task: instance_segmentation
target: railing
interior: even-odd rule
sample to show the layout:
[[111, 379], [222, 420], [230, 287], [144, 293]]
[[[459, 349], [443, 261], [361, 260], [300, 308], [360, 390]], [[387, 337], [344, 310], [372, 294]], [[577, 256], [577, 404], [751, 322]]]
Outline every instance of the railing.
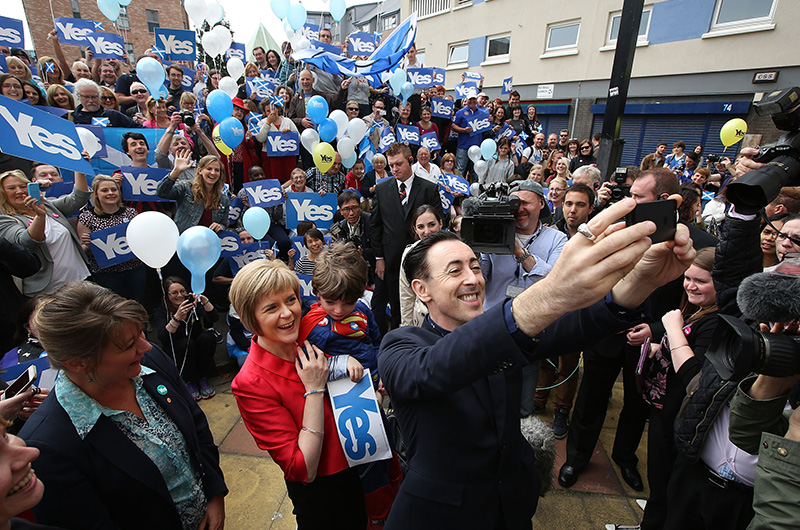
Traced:
[[449, 11], [451, 7], [451, 0], [412, 0], [412, 10], [416, 12], [418, 17], [424, 17], [444, 13]]

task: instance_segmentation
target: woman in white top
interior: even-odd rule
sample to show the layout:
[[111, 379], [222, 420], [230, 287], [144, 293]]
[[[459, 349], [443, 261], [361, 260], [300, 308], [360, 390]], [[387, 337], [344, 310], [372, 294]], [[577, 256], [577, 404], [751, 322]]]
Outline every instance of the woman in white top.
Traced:
[[29, 196], [27, 186], [30, 181], [21, 170], [11, 170], [0, 174], [2, 189], [0, 193], [0, 237], [21, 245], [37, 255], [42, 265], [37, 273], [21, 280], [20, 292], [29, 297], [40, 294], [50, 294], [66, 283], [82, 280], [90, 276], [87, 259], [82, 249], [79, 236], [66, 218], [86, 204], [90, 194], [85, 175], [76, 171], [74, 189], [70, 194], [50, 201], [42, 197], [41, 202]]
[[264, 168], [267, 178], [277, 179], [282, 183], [289, 182], [291, 171], [297, 167], [296, 156], [292, 155], [284, 156], [266, 156], [267, 148], [267, 135], [272, 132], [279, 132], [283, 133], [290, 132], [298, 133], [296, 126], [290, 119], [283, 116], [283, 107], [277, 106], [270, 104], [266, 98], [262, 103], [263, 113], [265, 117], [259, 122], [259, 131], [256, 135], [256, 139], [263, 145], [262, 149], [266, 155], [263, 156]]
[[416, 242], [407, 246], [403, 253], [401, 260], [401, 271], [399, 284], [401, 315], [401, 326], [411, 325], [421, 326], [428, 313], [427, 307], [416, 296], [404, 272], [404, 263], [406, 255], [420, 241], [431, 235], [443, 229], [443, 221], [437, 209], [430, 205], [421, 205], [414, 213], [411, 226], [417, 240]]

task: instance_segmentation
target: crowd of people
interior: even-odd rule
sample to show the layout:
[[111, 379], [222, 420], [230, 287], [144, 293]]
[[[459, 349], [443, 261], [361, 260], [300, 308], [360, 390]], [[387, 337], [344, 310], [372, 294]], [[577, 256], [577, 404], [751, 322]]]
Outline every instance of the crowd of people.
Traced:
[[[800, 250], [800, 191], [785, 187], [760, 217], [737, 213], [723, 193], [730, 180], [760, 167], [747, 147], [735, 159], [704, 157], [700, 144], [687, 153], [685, 141], [662, 142], [637, 165], [605, 178], [596, 166], [599, 135], [578, 140], [568, 130], [544, 131], [533, 104], [523, 104], [516, 90], [503, 102], [478, 89], [455, 101], [450, 118], [433, 116], [429, 102], [446, 97], [444, 85], [420, 90], [402, 103], [387, 84], [376, 88], [360, 77], [344, 78], [292, 59], [288, 41], [279, 52], [256, 47], [244, 70], [248, 77], [275, 76], [283, 105], [241, 85], [231, 112], [248, 132], [228, 156], [216, 148], [205, 97], [217, 88], [222, 73], [197, 63], [194, 90], [183, 90], [181, 66], [166, 65], [167, 97], [153, 94], [122, 61], [91, 58], [68, 62], [53, 32], [54, 55], [38, 58], [39, 84], [24, 52], [5, 50], [10, 73], [0, 75], [2, 96], [55, 109], [78, 125], [98, 119], [126, 130], [120, 147], [135, 167], [147, 167], [151, 147], [139, 128], [164, 130], [154, 149], [155, 165], [170, 171], [157, 185], [157, 195], [170, 203], [124, 202], [119, 171], [92, 179], [76, 172], [70, 194], [47, 199], [46, 189], [64, 180], [59, 168], [0, 154], [0, 258], [2, 262], [4, 367], [24, 361], [35, 343], [61, 373], [51, 392], [23, 392], [0, 407], [7, 435], [0, 449], [0, 467], [13, 458], [22, 461], [8, 481], [10, 516], [32, 507], [37, 522], [63, 528], [157, 527], [223, 528], [225, 487], [216, 447], [198, 401], [213, 398], [214, 353], [223, 341], [240, 369], [231, 386], [246, 427], [283, 471], [299, 528], [528, 528], [544, 481], [533, 468], [533, 450], [519, 433], [520, 419], [538, 415], [553, 399], [553, 436], [566, 439], [567, 459], [556, 475], [562, 488], [574, 486], [592, 459], [614, 383], [622, 371], [625, 396], [611, 456], [631, 489], [644, 490], [636, 452], [649, 419], [647, 479], [651, 491], [641, 528], [745, 528], [752, 520], [771, 521], [768, 503], [758, 498], [758, 442], [744, 408], [771, 399], [770, 422], [761, 421], [779, 442], [787, 427], [776, 418], [796, 378], [726, 381], [705, 356], [720, 315], [741, 316], [734, 300], [741, 279], [763, 270], [785, 274]], [[244, 183], [277, 178], [285, 200], [295, 193], [335, 194], [338, 207], [329, 229], [307, 221], [288, 227], [286, 203], [266, 208], [271, 224], [251, 263], [242, 267], [225, 257], [209, 270], [205, 293], [192, 292], [189, 272], [176, 256], [163, 269], [163, 281], [138, 259], [103, 268], [90, 250], [91, 233], [129, 222], [143, 211], [158, 210], [171, 216], [181, 234], [193, 226], [238, 233], [242, 246], [256, 241], [244, 227], [243, 214], [250, 206]], [[325, 384], [340, 377], [358, 382], [368, 370], [377, 396], [392, 402], [405, 450], [376, 466], [347, 465]], [[294, 156], [267, 155], [266, 134], [314, 129], [305, 104], [313, 95], [366, 124], [374, 154], [345, 167], [338, 151], [330, 168], [321, 172], [304, 144]], [[501, 184], [515, 200], [513, 249], [477, 254], [460, 240], [465, 194], [449, 189], [450, 175], [485, 187]], [[640, 203], [675, 199], [680, 220], [673, 240], [652, 246], [648, 222], [621, 229], [613, 223]], [[411, 125], [438, 138], [438, 149], [398, 141], [381, 150], [384, 128], [399, 138], [398, 125]], [[480, 165], [470, 151], [488, 138], [496, 140], [496, 153]], [[471, 135], [470, 118], [487, 109], [492, 128]], [[310, 275], [316, 303], [302, 300], [298, 275]], [[28, 195], [30, 181], [45, 190], [42, 201]], [[215, 329], [221, 313], [226, 315], [227, 339]], [[323, 27], [318, 40], [331, 45], [331, 31]], [[420, 68], [413, 48], [404, 61]], [[319, 508], [335, 496], [336, 511]]]

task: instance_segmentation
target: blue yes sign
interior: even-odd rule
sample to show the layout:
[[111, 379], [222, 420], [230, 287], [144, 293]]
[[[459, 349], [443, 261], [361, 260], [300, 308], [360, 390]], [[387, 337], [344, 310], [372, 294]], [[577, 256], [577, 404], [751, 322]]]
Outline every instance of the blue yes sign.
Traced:
[[0, 17], [0, 45], [17, 48], [24, 48], [24, 40], [23, 23], [21, 20], [5, 17]]
[[165, 50], [166, 56], [171, 60], [190, 60], [192, 61], [196, 59], [196, 46], [195, 42], [196, 36], [194, 31], [186, 30], [156, 27], [154, 32], [156, 46]]
[[112, 227], [90, 233], [90, 249], [98, 265], [101, 269], [132, 260], [136, 257], [128, 246], [127, 241], [126, 233], [128, 221]]
[[81, 157], [82, 146], [73, 123], [69, 121], [40, 110], [33, 106], [0, 96], [0, 138], [5, 139], [0, 145], [0, 150], [4, 153], [70, 170], [84, 173], [88, 175], [95, 175], [90, 163]]
[[268, 179], [244, 183], [243, 187], [247, 194], [248, 200], [249, 207], [268, 207], [282, 204], [284, 200], [280, 182], [276, 179]]
[[318, 228], [326, 229], [330, 227], [335, 213], [338, 207], [336, 194], [330, 193], [323, 195], [316, 193], [289, 193], [286, 203], [287, 223], [287, 228], [291, 229], [296, 228], [298, 222], [308, 220], [314, 222]]
[[289, 131], [285, 133], [275, 131], [268, 133], [266, 140], [267, 155], [276, 157], [287, 156], [295, 156], [299, 154], [299, 144], [300, 142], [298, 133], [293, 131]]

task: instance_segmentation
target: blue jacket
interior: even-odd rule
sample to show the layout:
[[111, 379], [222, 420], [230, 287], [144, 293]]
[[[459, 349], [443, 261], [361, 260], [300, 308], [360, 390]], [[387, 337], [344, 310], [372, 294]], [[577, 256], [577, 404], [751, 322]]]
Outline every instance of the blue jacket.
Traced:
[[[175, 181], [167, 174], [159, 183], [156, 190], [158, 197], [175, 200], [177, 204], [174, 220], [180, 233], [193, 226], [198, 225], [204, 210], [204, 204], [195, 203], [190, 181]], [[212, 221], [226, 227], [228, 226], [230, 199], [226, 194], [222, 193], [217, 207], [212, 213]]]
[[[30, 446], [37, 447], [41, 452], [35, 463], [36, 473], [46, 486], [42, 501], [33, 510], [38, 522], [55, 525], [68, 529], [96, 530], [130, 529], [181, 529], [181, 522], [165, 482], [158, 468], [107, 416], [102, 416], [82, 441], [67, 413], [60, 405], [54, 390], [25, 424], [19, 435]], [[190, 395], [173, 362], [157, 346], [143, 357], [142, 364], [154, 369], [155, 373], [143, 377], [144, 388], [153, 399], [173, 420], [185, 438], [188, 452], [200, 471], [207, 499], [228, 493], [219, 464], [219, 454], [204, 414]], [[167, 391], [162, 395], [158, 389]]]
[[408, 449], [408, 470], [393, 506], [385, 529], [438, 530], [444, 528], [492, 529], [502, 519], [507, 530], [530, 529], [541, 488], [534, 466], [534, 451], [520, 433], [519, 407], [522, 386], [521, 369], [528, 362], [562, 352], [578, 351], [601, 336], [609, 335], [627, 328], [645, 315], [638, 311], [618, 311], [603, 299], [592, 306], [566, 315], [538, 335], [538, 342], [509, 330], [510, 311], [502, 303], [449, 333], [433, 327], [428, 319], [422, 327], [406, 326], [389, 332], [382, 342], [378, 362], [382, 378], [392, 400]]

